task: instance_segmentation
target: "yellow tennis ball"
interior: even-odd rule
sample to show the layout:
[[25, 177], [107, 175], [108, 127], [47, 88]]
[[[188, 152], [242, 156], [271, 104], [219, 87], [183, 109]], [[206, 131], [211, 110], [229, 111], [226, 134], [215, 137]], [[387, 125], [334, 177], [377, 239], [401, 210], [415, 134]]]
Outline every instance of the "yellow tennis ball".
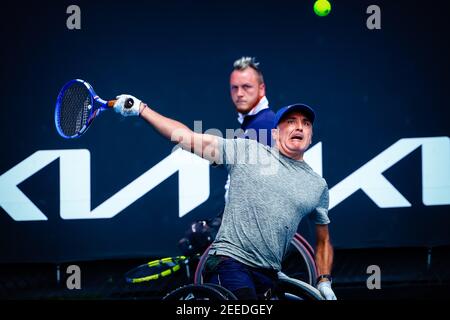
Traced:
[[317, 0], [314, 4], [314, 12], [319, 16], [324, 17], [322, 16], [327, 16], [331, 10], [331, 3], [326, 0]]

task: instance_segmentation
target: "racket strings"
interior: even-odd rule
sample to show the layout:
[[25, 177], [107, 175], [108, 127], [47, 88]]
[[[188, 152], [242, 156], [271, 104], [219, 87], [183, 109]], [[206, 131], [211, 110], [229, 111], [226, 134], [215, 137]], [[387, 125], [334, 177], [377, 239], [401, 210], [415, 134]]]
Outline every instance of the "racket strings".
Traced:
[[59, 124], [62, 131], [66, 136], [72, 136], [80, 133], [87, 123], [92, 107], [92, 99], [89, 91], [83, 84], [75, 83], [64, 91], [61, 102], [61, 108], [59, 114]]

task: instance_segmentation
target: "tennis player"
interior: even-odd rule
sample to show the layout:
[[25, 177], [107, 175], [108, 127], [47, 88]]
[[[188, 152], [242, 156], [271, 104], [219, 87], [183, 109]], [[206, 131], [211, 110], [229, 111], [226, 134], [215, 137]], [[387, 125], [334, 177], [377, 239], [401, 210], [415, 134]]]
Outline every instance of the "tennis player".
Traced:
[[[331, 287], [331, 273], [333, 253], [328, 227], [330, 221], [328, 217], [329, 194], [326, 181], [312, 170], [302, 158], [312, 141], [315, 111], [305, 104], [295, 104], [282, 108], [276, 113], [272, 133], [275, 143], [274, 147], [265, 146], [251, 139], [225, 139], [213, 135], [196, 133], [180, 122], [163, 116], [132, 95], [120, 95], [114, 106], [115, 111], [125, 116], [140, 116], [164, 137], [176, 143], [184, 149], [194, 153], [212, 163], [225, 166], [230, 174], [229, 200], [225, 207], [222, 224], [212, 245], [206, 267], [208, 274], [204, 279], [210, 282], [217, 283], [230, 290], [240, 299], [257, 299], [262, 297], [273, 289], [282, 260], [302, 218], [310, 214], [316, 224], [316, 264], [320, 275], [317, 280], [317, 287], [326, 300], [337, 299]], [[128, 98], [133, 100], [131, 108], [124, 107]]]

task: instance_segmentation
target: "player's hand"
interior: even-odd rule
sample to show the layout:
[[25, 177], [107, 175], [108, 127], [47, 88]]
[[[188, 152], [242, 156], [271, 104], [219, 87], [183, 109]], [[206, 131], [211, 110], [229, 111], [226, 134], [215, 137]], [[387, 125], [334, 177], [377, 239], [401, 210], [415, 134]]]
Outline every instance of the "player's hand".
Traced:
[[133, 96], [125, 94], [123, 94], [116, 97], [117, 101], [114, 104], [114, 110], [124, 116], [139, 116], [142, 105], [141, 107], [141, 100], [140, 100]]
[[323, 297], [327, 300], [337, 300], [336, 296], [333, 291], [331, 287], [331, 282], [329, 281], [321, 281], [317, 286], [317, 288], [320, 292]]

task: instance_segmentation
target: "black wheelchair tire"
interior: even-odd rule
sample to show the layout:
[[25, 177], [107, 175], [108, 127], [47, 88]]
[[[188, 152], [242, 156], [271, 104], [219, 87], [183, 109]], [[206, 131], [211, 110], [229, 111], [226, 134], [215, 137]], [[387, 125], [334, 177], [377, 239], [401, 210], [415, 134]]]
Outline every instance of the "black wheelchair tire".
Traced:
[[223, 294], [227, 299], [228, 300], [238, 300], [238, 299], [234, 294], [234, 293], [224, 287], [217, 284], [211, 283], [204, 283], [203, 285], [209, 286], [217, 290]]
[[161, 299], [168, 301], [185, 300], [215, 300], [219, 301], [224, 300], [228, 300], [227, 294], [223, 293], [217, 289], [212, 286], [202, 284], [198, 285], [194, 284], [190, 284], [178, 288], [170, 292]]

